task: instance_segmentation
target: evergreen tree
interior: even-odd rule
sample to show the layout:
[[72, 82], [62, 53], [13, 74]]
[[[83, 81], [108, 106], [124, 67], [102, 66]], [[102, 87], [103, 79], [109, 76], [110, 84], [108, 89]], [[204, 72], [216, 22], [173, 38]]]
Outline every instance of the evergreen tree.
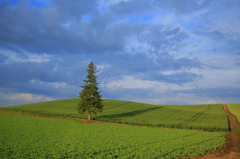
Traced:
[[78, 105], [78, 111], [80, 114], [84, 114], [86, 110], [88, 113], [88, 119], [90, 122], [91, 118], [91, 114], [97, 114], [97, 112], [102, 112], [102, 110], [104, 106], [102, 103], [100, 92], [97, 90], [99, 89], [97, 85], [99, 84], [96, 79], [97, 79], [97, 76], [95, 74], [97, 73], [96, 68], [92, 61], [91, 61], [86, 70], [87, 70], [88, 74], [86, 76], [86, 80], [82, 80], [84, 81], [84, 86], [80, 86], [84, 89], [78, 93], [80, 98]]

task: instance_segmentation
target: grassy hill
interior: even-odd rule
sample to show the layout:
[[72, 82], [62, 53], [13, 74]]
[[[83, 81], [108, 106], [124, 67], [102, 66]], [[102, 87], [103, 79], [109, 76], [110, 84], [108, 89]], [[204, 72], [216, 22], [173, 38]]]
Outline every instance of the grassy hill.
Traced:
[[240, 124], [240, 103], [232, 103], [230, 104], [226, 104], [228, 108], [228, 109], [230, 112], [230, 113], [234, 115]]
[[[94, 120], [109, 122], [122, 123], [126, 124], [151, 126], [171, 128], [188, 129], [193, 129], [211, 131], [229, 131], [229, 127], [228, 120], [226, 113], [225, 113], [221, 104], [195, 105], [156, 105], [125, 101], [103, 99], [103, 103], [105, 106], [103, 112], [93, 116]], [[48, 115], [53, 116], [62, 116], [72, 118], [78, 118], [87, 119], [87, 113], [83, 116], [77, 113], [77, 103], [79, 99], [75, 98], [76, 99], [68, 99], [46, 102], [15, 106], [3, 107], [2, 109], [17, 111], [21, 111], [25, 113], [40, 114]]]

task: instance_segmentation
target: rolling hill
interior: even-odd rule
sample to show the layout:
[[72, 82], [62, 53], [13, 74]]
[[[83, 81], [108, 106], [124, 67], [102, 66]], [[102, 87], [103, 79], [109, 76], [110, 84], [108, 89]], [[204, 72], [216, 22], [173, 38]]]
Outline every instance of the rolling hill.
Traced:
[[[132, 125], [136, 125], [160, 127], [168, 128], [187, 129], [193, 129], [209, 131], [222, 131], [226, 132], [229, 131], [229, 125], [227, 116], [223, 109], [222, 104], [195, 105], [156, 105], [133, 102], [107, 99], [103, 99], [103, 103], [105, 106], [102, 113], [98, 113], [97, 115], [93, 115], [92, 119], [100, 121], [119, 123]], [[30, 104], [16, 106], [2, 107], [2, 109], [13, 111], [21, 111], [24, 113], [37, 114], [53, 116], [60, 116], [64, 117], [73, 118], [87, 119], [87, 113], [83, 116], [77, 113], [77, 107], [78, 97], [73, 99], [68, 99], [45, 102]]]
[[232, 103], [230, 104], [226, 104], [228, 108], [228, 109], [230, 112], [230, 113], [234, 115], [240, 124], [240, 103]]

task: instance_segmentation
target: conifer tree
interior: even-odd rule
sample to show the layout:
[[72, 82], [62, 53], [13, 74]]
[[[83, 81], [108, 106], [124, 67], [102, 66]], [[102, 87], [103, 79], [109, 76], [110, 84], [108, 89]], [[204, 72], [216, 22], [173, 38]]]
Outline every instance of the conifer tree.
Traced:
[[84, 114], [86, 110], [88, 113], [88, 121], [92, 120], [91, 119], [91, 114], [97, 114], [97, 112], [102, 112], [102, 110], [104, 106], [102, 103], [100, 92], [98, 91], [99, 87], [98, 89], [97, 76], [95, 75], [97, 72], [96, 67], [93, 63], [92, 61], [91, 61], [86, 70], [88, 73], [86, 76], [86, 80], [82, 80], [84, 81], [84, 86], [80, 86], [83, 88], [82, 91], [79, 92], [79, 95], [80, 99], [78, 105], [78, 111], [80, 114]]

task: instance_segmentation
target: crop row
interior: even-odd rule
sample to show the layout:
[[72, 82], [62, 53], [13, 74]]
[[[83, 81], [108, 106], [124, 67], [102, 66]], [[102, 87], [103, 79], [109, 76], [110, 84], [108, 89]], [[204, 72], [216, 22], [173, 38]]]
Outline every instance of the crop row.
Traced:
[[[193, 129], [209, 131], [220, 131], [225, 132], [229, 131], [229, 125], [227, 116], [223, 109], [222, 104], [198, 105], [155, 105], [132, 102], [113, 100], [104, 99], [103, 102], [105, 106], [102, 113], [98, 113], [97, 115], [93, 115], [92, 119], [100, 121], [119, 123], [125, 124], [136, 125], [141, 125], [159, 127], [169, 128], [186, 129]], [[76, 108], [78, 99], [65, 99], [67, 100], [62, 100], [47, 102], [32, 104], [17, 106], [9, 107], [5, 107], [5, 109], [16, 111], [21, 111], [25, 113], [36, 114], [74, 118], [78, 118], [87, 119], [87, 113], [83, 116], [78, 113]]]
[[95, 124], [83, 124], [70, 120], [44, 118], [0, 113], [0, 119], [1, 125], [0, 130], [1, 134], [0, 139], [0, 155], [4, 158], [171, 158], [191, 156], [195, 157], [203, 155], [211, 151], [216, 151], [218, 147], [224, 146], [225, 142], [224, 134], [211, 132], [162, 129], [135, 127], [121, 126], [117, 125]]
[[232, 104], [227, 104], [228, 109], [232, 115], [233, 114], [235, 116], [239, 123], [240, 125], [240, 103], [230, 103]]

